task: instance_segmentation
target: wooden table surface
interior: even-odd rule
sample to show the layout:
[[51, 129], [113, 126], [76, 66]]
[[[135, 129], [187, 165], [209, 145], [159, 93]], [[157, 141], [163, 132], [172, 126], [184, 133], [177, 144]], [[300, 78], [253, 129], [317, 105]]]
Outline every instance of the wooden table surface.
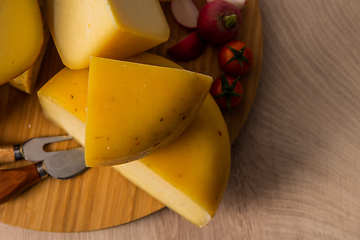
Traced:
[[233, 147], [232, 168], [228, 187], [222, 203], [215, 217], [207, 228], [199, 229], [166, 208], [142, 219], [120, 226], [97, 231], [77, 233], [53, 233], [28, 230], [0, 223], [0, 239], [72, 240], [125, 239], [318, 239], [360, 239], [360, 14], [360, 0], [318, 0], [314, 1], [286, 0], [259, 0], [263, 22], [264, 44], [263, 62], [260, 83], [253, 107], [246, 123]]

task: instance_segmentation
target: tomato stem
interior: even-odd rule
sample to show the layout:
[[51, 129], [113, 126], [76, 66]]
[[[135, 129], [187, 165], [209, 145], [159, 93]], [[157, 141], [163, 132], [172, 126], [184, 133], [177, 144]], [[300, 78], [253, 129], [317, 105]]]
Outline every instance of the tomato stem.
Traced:
[[246, 62], [251, 68], [251, 65], [247, 58], [244, 56], [244, 52], [247, 46], [244, 46], [242, 49], [238, 50], [237, 50], [230, 46], [227, 46], [228, 48], [234, 55], [225, 65], [235, 60], [243, 67], [243, 61]]
[[232, 15], [223, 16], [222, 20], [224, 25], [226, 29], [231, 29], [235, 24], [236, 26], [237, 20], [237, 16], [236, 14], [232, 14]]
[[240, 77], [240, 76], [237, 77], [234, 82], [230, 85], [225, 75], [223, 74], [221, 74], [221, 83], [222, 93], [221, 93], [213, 98], [215, 99], [225, 97], [227, 105], [228, 112], [230, 113], [231, 111], [231, 98], [234, 97], [245, 97], [245, 95], [243, 94], [239, 94], [235, 92], [234, 91], [236, 84], [239, 81]]

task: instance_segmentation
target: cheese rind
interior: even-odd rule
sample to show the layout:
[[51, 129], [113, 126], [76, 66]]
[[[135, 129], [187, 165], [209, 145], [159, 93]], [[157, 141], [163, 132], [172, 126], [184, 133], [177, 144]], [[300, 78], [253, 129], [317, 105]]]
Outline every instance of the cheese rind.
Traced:
[[[225, 122], [219, 109], [214, 101], [208, 93], [205, 101], [195, 119], [182, 134], [166, 147], [143, 159], [129, 163], [113, 166], [114, 168], [139, 187], [194, 224], [201, 227], [207, 225], [214, 216], [223, 197], [229, 176], [231, 156], [230, 142]], [[70, 70], [65, 68], [40, 89], [38, 93], [39, 99], [46, 116], [56, 124], [60, 126], [84, 146], [85, 122], [85, 110], [75, 112], [74, 109], [86, 109], [87, 95], [87, 76], [85, 72], [78, 74], [79, 70]], [[152, 54], [142, 53], [128, 60], [153, 64], [157, 64], [169, 67], [180, 68], [180, 66], [164, 58]], [[69, 92], [74, 92], [73, 98], [69, 99]]]
[[52, 35], [59, 54], [64, 64], [71, 69], [79, 69], [89, 67], [90, 56], [94, 56], [118, 59], [122, 59], [144, 51], [166, 41], [169, 37], [170, 30], [160, 4], [157, 0], [101, 0], [97, 1], [77, 0], [64, 0], [60, 1], [56, 0], [47, 0], [44, 8]]
[[85, 162], [88, 167], [94, 167], [120, 164], [139, 159], [149, 155], [170, 143], [186, 129], [195, 117], [203, 102], [212, 84], [212, 78], [206, 75], [184, 70], [108, 59], [95, 57], [91, 57], [89, 72], [89, 79], [87, 109], [85, 144]]
[[74, 137], [80, 143], [84, 144], [85, 140], [85, 129], [87, 96], [88, 80], [88, 76], [89, 72], [88, 69], [74, 70], [65, 67], [60, 71], [41, 88], [37, 93], [41, 105], [45, 116], [47, 118], [54, 123], [65, 130], [70, 135]]
[[0, 85], [5, 83], [18, 76], [29, 68], [36, 60], [40, 52], [44, 39], [44, 35], [42, 19], [40, 8], [37, 0], [29, 0], [25, 1], [19, 0], [4, 0], [0, 2], [0, 27], [1, 31], [0, 38]]

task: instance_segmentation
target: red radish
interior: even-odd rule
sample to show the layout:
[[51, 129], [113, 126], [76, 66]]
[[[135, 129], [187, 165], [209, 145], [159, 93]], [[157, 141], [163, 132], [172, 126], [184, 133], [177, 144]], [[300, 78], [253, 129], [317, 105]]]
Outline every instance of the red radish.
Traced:
[[200, 56], [202, 52], [203, 52], [205, 48], [207, 43], [206, 42], [198, 33], [198, 31], [195, 31], [177, 43], [167, 50], [169, 56], [176, 60], [185, 62], [193, 60]]
[[171, 9], [174, 17], [178, 23], [185, 27], [193, 29], [197, 27], [197, 21], [199, 13], [199, 12], [193, 0], [173, 0], [171, 3]]
[[210, 43], [218, 45], [226, 43], [236, 38], [240, 30], [242, 22], [242, 16], [239, 10], [232, 4], [228, 2], [220, 0], [217, 0], [206, 4], [201, 8], [197, 22], [197, 26], [199, 33], [204, 39]]
[[[244, 8], [247, 3], [247, 1], [245, 0], [224, 0], [226, 1], [233, 4], [236, 8], [240, 10]], [[208, 3], [216, 0], [206, 0]]]

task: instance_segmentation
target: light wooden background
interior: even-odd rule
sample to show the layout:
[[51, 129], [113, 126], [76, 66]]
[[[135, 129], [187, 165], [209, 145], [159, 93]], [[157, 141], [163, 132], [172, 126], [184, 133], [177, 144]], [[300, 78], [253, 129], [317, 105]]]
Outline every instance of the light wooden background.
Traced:
[[90, 232], [78, 233], [51, 233], [26, 230], [0, 223], [0, 239], [72, 240], [125, 239], [318, 239], [360, 239], [360, 13], [360, 0], [259, 0], [263, 20], [264, 42], [263, 64], [259, 89], [250, 115], [233, 148], [233, 161], [229, 184], [223, 201], [216, 216], [207, 228], [200, 230], [168, 209], [164, 209], [140, 220], [113, 228]]

